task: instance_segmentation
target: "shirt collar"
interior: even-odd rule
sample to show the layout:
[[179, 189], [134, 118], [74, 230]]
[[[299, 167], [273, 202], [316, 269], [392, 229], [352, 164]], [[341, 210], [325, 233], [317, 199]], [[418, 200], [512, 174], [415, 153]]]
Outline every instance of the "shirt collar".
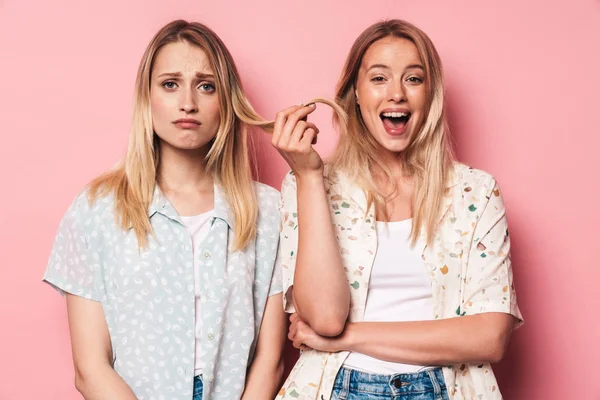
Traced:
[[[337, 181], [345, 195], [354, 201], [363, 211], [367, 211], [367, 198], [365, 192], [356, 184], [350, 180], [348, 176], [342, 172], [334, 172], [329, 175], [329, 180], [333, 182]], [[446, 189], [450, 189], [454, 187], [458, 184], [460, 175], [467, 166], [461, 163], [455, 163], [453, 173], [452, 173], [448, 183]], [[452, 195], [447, 195], [445, 203], [443, 207], [443, 213], [446, 209], [451, 203], [452, 199]]]
[[[155, 185], [152, 201], [148, 209], [148, 217], [150, 218], [157, 213], [159, 213], [175, 221], [181, 222], [178, 214], [170, 202], [161, 190], [158, 185]], [[233, 213], [228, 202], [225, 194], [223, 190], [216, 182], [214, 185], [214, 216], [226, 222], [232, 230], [234, 227], [234, 220]]]

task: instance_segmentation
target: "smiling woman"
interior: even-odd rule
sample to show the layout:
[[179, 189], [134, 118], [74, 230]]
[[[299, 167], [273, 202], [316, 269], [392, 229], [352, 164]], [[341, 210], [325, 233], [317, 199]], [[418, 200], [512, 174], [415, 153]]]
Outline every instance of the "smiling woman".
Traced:
[[203, 24], [174, 21], [160, 30], [148, 46], [138, 69], [132, 127], [127, 155], [121, 165], [94, 180], [73, 202], [60, 224], [44, 280], [66, 295], [75, 373], [75, 385], [86, 399], [210, 399], [219, 400], [273, 398], [283, 371], [282, 349], [285, 338], [285, 320], [281, 304], [281, 274], [276, 260], [278, 247], [277, 190], [252, 181], [246, 143], [247, 121], [263, 122], [246, 99], [233, 58], [217, 35]]
[[492, 176], [454, 161], [445, 119], [441, 62], [435, 47], [425, 33], [405, 21], [391, 20], [372, 25], [357, 38], [350, 51], [337, 88], [337, 100], [347, 117], [332, 162], [326, 167], [310, 143], [318, 128], [305, 120], [315, 107], [291, 107], [278, 114], [272, 141], [293, 170], [282, 182], [281, 219], [281, 254], [285, 309], [292, 314], [288, 338], [303, 352], [277, 398], [311, 400], [334, 399], [362, 400], [371, 399], [441, 400], [502, 399], [490, 364], [502, 358], [513, 328], [522, 322], [514, 291], [506, 215], [498, 186]]
[[[372, 44], [365, 53], [363, 59], [363, 66], [359, 70], [354, 95], [359, 106], [363, 121], [366, 127], [380, 146], [380, 156], [395, 158], [396, 154], [406, 149], [417, 130], [422, 124], [427, 105], [427, 87], [424, 80], [425, 69], [420, 60], [418, 50], [412, 42], [404, 38], [392, 37], [386, 37]], [[393, 103], [386, 102], [390, 97], [394, 99]], [[399, 101], [401, 96], [405, 97], [404, 102]]]

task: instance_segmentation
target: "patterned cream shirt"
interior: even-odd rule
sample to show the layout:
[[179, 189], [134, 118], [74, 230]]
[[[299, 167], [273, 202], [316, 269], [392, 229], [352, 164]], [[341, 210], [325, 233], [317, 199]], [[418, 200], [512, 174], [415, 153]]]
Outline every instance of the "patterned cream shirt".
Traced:
[[[510, 244], [504, 206], [498, 186], [493, 177], [488, 173], [456, 163], [444, 205], [440, 228], [435, 236], [433, 246], [426, 246], [423, 232], [419, 241], [423, 261], [431, 281], [435, 319], [451, 318], [488, 312], [500, 312], [512, 314], [522, 323], [522, 318], [517, 305], [509, 252]], [[363, 319], [371, 271], [377, 248], [374, 207], [367, 210], [367, 201], [364, 192], [341, 173], [325, 173], [325, 183], [333, 223], [351, 290], [351, 301], [349, 321], [355, 322]], [[294, 399], [321, 400], [330, 398], [335, 378], [349, 352], [330, 353], [308, 350], [303, 352], [279, 393], [277, 399]], [[284, 306], [287, 312], [294, 312], [291, 299], [298, 240], [297, 200], [295, 178], [290, 172], [282, 183], [280, 254], [283, 274]], [[502, 398], [491, 367], [488, 363], [445, 365], [443, 371], [450, 398], [454, 400], [496, 400]]]

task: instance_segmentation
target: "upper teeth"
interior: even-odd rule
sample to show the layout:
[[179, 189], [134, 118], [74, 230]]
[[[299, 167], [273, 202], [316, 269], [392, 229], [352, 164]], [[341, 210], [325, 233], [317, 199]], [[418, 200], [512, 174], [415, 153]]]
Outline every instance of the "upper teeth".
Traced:
[[410, 114], [409, 113], [401, 112], [385, 112], [381, 114], [385, 117], [394, 118], [406, 117]]

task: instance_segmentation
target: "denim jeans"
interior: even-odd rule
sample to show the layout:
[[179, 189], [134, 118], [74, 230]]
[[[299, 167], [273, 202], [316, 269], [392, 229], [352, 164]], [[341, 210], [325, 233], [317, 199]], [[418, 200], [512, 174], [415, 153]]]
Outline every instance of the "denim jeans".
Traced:
[[195, 378], [194, 376], [194, 385], [193, 396], [193, 400], [202, 400], [203, 390], [203, 384], [202, 380], [200, 376], [196, 376]]
[[342, 368], [337, 375], [333, 390], [331, 400], [445, 400], [449, 399], [441, 368], [429, 369], [416, 373], [389, 375], [372, 374], [346, 368]]

